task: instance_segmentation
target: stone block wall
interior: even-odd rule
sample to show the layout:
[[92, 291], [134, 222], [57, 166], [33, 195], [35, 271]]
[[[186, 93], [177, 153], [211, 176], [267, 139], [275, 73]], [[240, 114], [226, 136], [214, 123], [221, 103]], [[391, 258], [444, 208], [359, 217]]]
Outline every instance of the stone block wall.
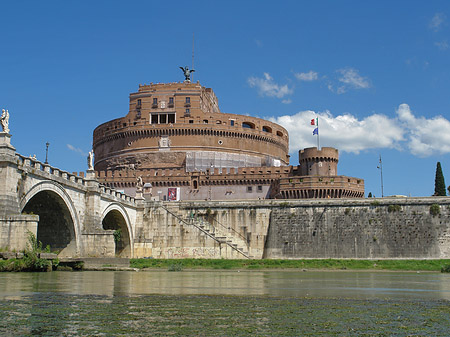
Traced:
[[[201, 218], [218, 227], [216, 236], [226, 237], [248, 252], [252, 258], [278, 258], [282, 259], [317, 258], [394, 259], [410, 258], [419, 259], [450, 258], [450, 198], [384, 198], [379, 199], [325, 200], [274, 200], [195, 202], [175, 202], [171, 203], [147, 202], [141, 224], [136, 229], [134, 257], [174, 258], [246, 258], [229, 249], [227, 245], [218, 243], [191, 225], [184, 223], [167, 212], [162, 205], [183, 219], [189, 220], [190, 217]], [[439, 214], [432, 214], [432, 206], [437, 204]]]
[[[414, 200], [381, 199], [381, 201], [371, 201], [332, 203], [317, 205], [299, 205], [275, 209], [271, 213], [270, 226], [264, 254], [264, 258], [350, 258], [373, 259], [393, 258], [397, 259], [406, 258], [424, 259], [429, 258], [450, 258], [450, 207], [448, 198], [423, 198]], [[432, 215], [430, 209], [433, 204], [438, 205], [440, 214]]]
[[28, 241], [29, 231], [36, 236], [39, 216], [35, 215], [8, 215], [10, 216], [0, 217], [0, 249], [5, 250], [12, 250], [21, 251], [25, 249]]

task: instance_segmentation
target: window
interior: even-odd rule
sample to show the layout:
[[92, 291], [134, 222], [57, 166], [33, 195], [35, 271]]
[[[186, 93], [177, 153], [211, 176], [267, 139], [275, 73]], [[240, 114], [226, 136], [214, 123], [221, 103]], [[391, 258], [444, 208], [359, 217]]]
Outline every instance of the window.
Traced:
[[139, 107], [136, 112], [136, 118], [141, 118], [141, 110]]
[[230, 120], [230, 126], [234, 126], [235, 121], [234, 120]]
[[137, 102], [136, 106], [138, 107], [136, 108], [140, 108], [141, 106], [141, 99], [138, 99]]
[[208, 124], [208, 120], [203, 120], [204, 125], [205, 124]]
[[250, 122], [243, 122], [242, 125], [243, 128], [246, 128], [255, 129], [255, 124], [254, 124]]
[[185, 103], [188, 104], [190, 104], [190, 97], [186, 97], [185, 99]]
[[247, 186], [247, 193], [252, 193], [252, 190], [253, 192], [252, 186]]
[[262, 193], [263, 191], [263, 186], [259, 185], [258, 187], [257, 185], [257, 191], [258, 193]]
[[151, 115], [151, 124], [162, 124], [175, 123], [175, 113], [168, 113], [170, 114], [163, 113], [157, 114], [159, 113], [154, 113], [152, 114]]
[[185, 114], [190, 114], [190, 109], [188, 108], [186, 108]]
[[173, 97], [169, 97], [169, 105], [173, 105], [174, 103], [174, 98]]
[[189, 123], [192, 124], [193, 124], [194, 121], [193, 120], [189, 120]]

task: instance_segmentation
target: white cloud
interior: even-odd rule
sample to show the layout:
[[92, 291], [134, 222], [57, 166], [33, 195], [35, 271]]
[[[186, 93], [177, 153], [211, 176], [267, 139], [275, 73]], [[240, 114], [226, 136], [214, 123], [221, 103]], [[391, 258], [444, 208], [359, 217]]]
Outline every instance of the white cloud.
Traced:
[[319, 117], [319, 135], [321, 145], [335, 147], [342, 151], [358, 153], [361, 151], [374, 148], [400, 148], [399, 142], [403, 140], [403, 131], [401, 127], [391, 119], [386, 116], [377, 114], [359, 120], [354, 116], [350, 114], [346, 114], [334, 116], [328, 111], [318, 113], [310, 110], [299, 112], [293, 116], [285, 115], [271, 120], [283, 126], [288, 130], [290, 137], [290, 151], [295, 152], [303, 148], [308, 147], [316, 146], [317, 140], [312, 134], [314, 127], [310, 125], [310, 120], [316, 117]]
[[411, 153], [418, 156], [423, 157], [436, 154], [450, 153], [450, 122], [442, 116], [438, 116], [428, 119], [424, 117], [415, 117], [412, 112], [408, 104], [401, 104], [396, 112], [399, 120], [407, 131], [408, 143], [407, 145]]
[[293, 94], [293, 90], [286, 85], [279, 85], [273, 81], [273, 79], [270, 74], [265, 72], [263, 78], [253, 77], [248, 78], [248, 84], [252, 87], [256, 87], [260, 95], [263, 96], [282, 98], [287, 95]]
[[434, 44], [437, 48], [438, 46], [438, 49], [442, 50], [446, 50], [450, 48], [450, 47], [449, 43], [445, 40], [439, 42], [435, 42]]
[[80, 154], [84, 156], [87, 156], [87, 152], [86, 154], [82, 149], [74, 147], [73, 145], [69, 144], [67, 144], [67, 148], [70, 150]]
[[318, 73], [311, 70], [312, 71], [310, 71], [306, 73], [296, 73], [294, 74], [297, 79], [301, 81], [313, 81], [318, 80]]
[[288, 129], [290, 137], [290, 152], [294, 153], [303, 148], [317, 146], [317, 138], [311, 134], [315, 127], [310, 125], [310, 120], [319, 117], [319, 134], [321, 146], [329, 146], [337, 148], [341, 151], [357, 153], [365, 150], [383, 148], [402, 150], [407, 149], [414, 155], [422, 157], [438, 154], [450, 153], [450, 121], [441, 116], [431, 118], [419, 117], [414, 116], [407, 104], [401, 104], [396, 112], [396, 117], [392, 118], [381, 114], [374, 114], [361, 119], [349, 114], [334, 116], [328, 111], [323, 112], [303, 111], [293, 114], [270, 119]]
[[288, 104], [292, 103], [292, 100], [290, 99], [286, 99], [282, 100], [283, 105], [284, 104]]
[[446, 20], [446, 15], [443, 13], [436, 13], [431, 20], [429, 24], [429, 28], [436, 32], [440, 30], [440, 29], [445, 22]]
[[352, 68], [346, 68], [342, 69], [338, 69], [337, 72], [341, 75], [338, 79], [339, 82], [343, 84], [338, 87], [337, 92], [339, 94], [346, 92], [349, 88], [356, 89], [366, 89], [370, 87], [370, 82], [365, 78], [360, 75], [356, 69]]

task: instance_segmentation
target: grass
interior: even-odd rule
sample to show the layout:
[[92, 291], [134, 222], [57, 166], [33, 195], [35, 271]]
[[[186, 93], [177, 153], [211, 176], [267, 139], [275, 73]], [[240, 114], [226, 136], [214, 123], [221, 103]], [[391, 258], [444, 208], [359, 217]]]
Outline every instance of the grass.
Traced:
[[246, 270], [283, 269], [314, 269], [337, 270], [381, 270], [404, 271], [440, 271], [445, 266], [450, 264], [450, 259], [422, 260], [364, 260], [342, 259], [314, 259], [292, 260], [273, 259], [251, 260], [201, 259], [131, 259], [130, 266], [134, 268], [140, 268], [167, 269], [174, 265], [179, 265], [184, 269], [237, 269]]

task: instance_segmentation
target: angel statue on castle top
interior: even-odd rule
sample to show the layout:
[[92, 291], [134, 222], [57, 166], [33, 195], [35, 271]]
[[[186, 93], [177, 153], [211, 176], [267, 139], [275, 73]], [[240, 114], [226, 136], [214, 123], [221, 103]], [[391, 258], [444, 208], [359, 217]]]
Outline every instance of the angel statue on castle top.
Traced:
[[8, 110], [2, 109], [2, 113], [0, 119], [1, 124], [2, 128], [2, 132], [7, 133], [9, 133], [9, 114]]
[[190, 70], [187, 65], [185, 68], [184, 66], [184, 68], [180, 66], [180, 68], [183, 72], [185, 77], [185, 81], [190, 82], [191, 73], [196, 71], [194, 69]]

